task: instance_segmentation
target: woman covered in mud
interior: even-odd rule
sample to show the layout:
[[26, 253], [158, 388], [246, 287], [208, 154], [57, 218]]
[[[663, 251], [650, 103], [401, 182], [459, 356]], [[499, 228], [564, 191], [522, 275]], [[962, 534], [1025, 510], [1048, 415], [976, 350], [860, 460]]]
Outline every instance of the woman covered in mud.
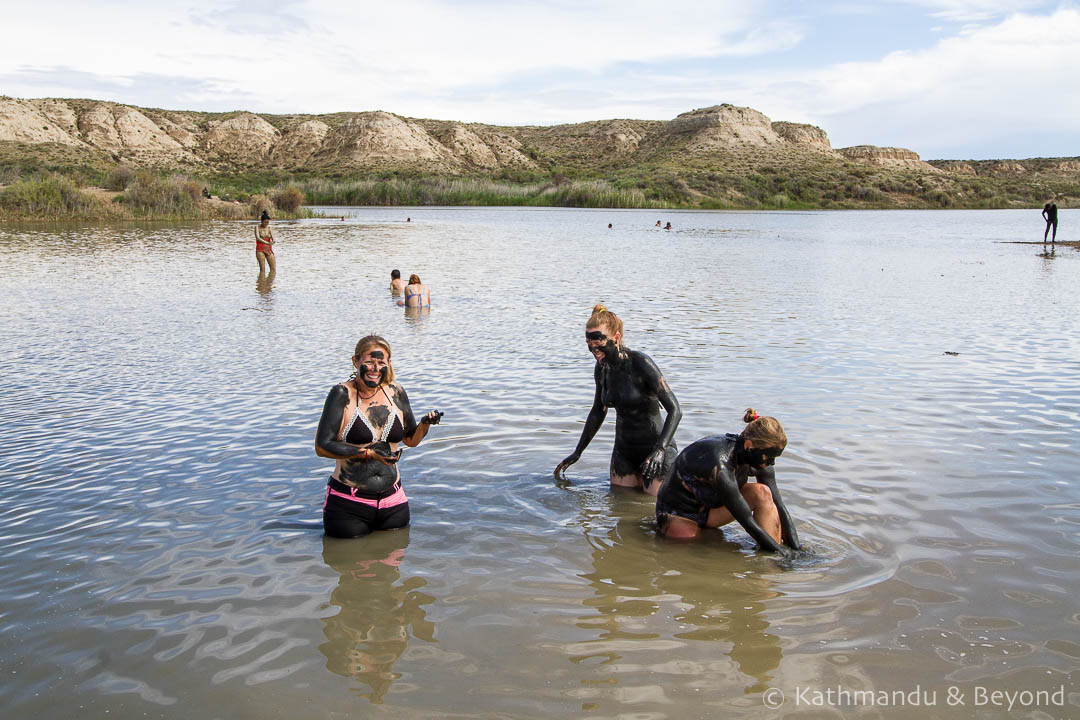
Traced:
[[406, 392], [394, 379], [389, 342], [378, 335], [369, 335], [358, 341], [351, 361], [356, 371], [351, 379], [333, 387], [328, 394], [318, 426], [315, 445], [317, 456], [335, 459], [336, 464], [327, 486], [323, 516], [324, 531], [328, 536], [346, 538], [362, 537], [375, 530], [386, 530], [407, 527], [410, 519], [408, 500], [402, 488], [397, 463], [401, 453], [400, 444], [415, 448], [423, 439], [431, 426], [440, 422], [442, 413], [432, 410], [416, 423]]
[[[742, 433], [711, 436], [693, 442], [676, 457], [673, 472], [659, 489], [656, 507], [657, 528], [665, 537], [690, 540], [699, 537], [702, 528], [716, 528], [737, 520], [763, 549], [787, 554], [784, 544], [792, 550], [800, 549], [797, 532], [777, 488], [773, 465], [786, 447], [787, 437], [779, 421], [771, 417], [759, 417], [753, 408], [747, 408], [743, 420], [748, 424]], [[758, 482], [747, 482], [751, 474]]]
[[[615, 442], [610, 462], [610, 481], [613, 486], [637, 487], [654, 496], [665, 476], [669, 475], [677, 452], [673, 437], [681, 417], [681, 410], [677, 399], [657, 366], [650, 357], [623, 345], [623, 322], [614, 314], [598, 303], [586, 324], [585, 333], [587, 346], [596, 360], [594, 371], [595, 393], [593, 403], [575, 451], [560, 463], [554, 472], [556, 478], [561, 478], [569, 466], [577, 462], [605, 419], [608, 407], [616, 410]], [[660, 406], [666, 411], [666, 418], [661, 422]]]

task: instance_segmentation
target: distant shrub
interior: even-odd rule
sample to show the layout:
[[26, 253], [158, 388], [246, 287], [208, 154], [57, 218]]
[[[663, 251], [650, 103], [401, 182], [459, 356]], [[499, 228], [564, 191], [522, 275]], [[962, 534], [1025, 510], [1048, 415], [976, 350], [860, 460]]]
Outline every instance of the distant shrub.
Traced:
[[149, 172], [141, 171], [136, 173], [135, 179], [124, 192], [124, 201], [139, 213], [147, 216], [166, 215], [192, 216], [198, 214], [196, 201], [200, 192], [198, 184], [183, 178], [163, 178]]
[[274, 205], [288, 213], [296, 213], [304, 203], [304, 194], [296, 185], [289, 185], [274, 194], [272, 198]]
[[121, 164], [112, 169], [109, 173], [106, 180], [106, 185], [107, 189], [115, 191], [123, 191], [135, 180], [136, 174], [135, 170], [127, 165]]
[[221, 219], [232, 220], [238, 220], [247, 219], [249, 215], [248, 207], [245, 205], [235, 204], [230, 202], [219, 206], [216, 210], [217, 214]]
[[18, 181], [0, 190], [0, 214], [39, 219], [48, 219], [68, 217], [96, 217], [102, 208], [94, 198], [80, 191], [77, 185], [70, 179], [53, 175]]
[[189, 179], [178, 179], [181, 191], [190, 196], [193, 201], [198, 202], [202, 197], [202, 186], [198, 183]]
[[261, 194], [257, 194], [250, 197], [248, 204], [249, 206], [249, 216], [259, 217], [264, 211], [272, 213], [275, 208], [274, 203], [265, 195]]

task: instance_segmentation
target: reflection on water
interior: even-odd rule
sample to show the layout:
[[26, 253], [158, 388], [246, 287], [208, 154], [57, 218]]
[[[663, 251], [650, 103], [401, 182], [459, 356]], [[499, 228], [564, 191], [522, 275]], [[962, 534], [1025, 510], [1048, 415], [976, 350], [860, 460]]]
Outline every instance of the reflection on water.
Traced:
[[[1006, 242], [1042, 236], [1025, 212], [672, 213], [673, 231], [657, 230], [655, 212], [425, 208], [367, 208], [338, 211], [334, 219], [279, 223], [289, 238], [279, 274], [251, 280], [247, 224], [0, 225], [0, 572], [6, 581], [0, 593], [0, 707], [13, 717], [238, 717], [323, 716], [761, 718], [763, 688], [834, 687], [895, 690], [977, 684], [1009, 691], [1067, 688], [1069, 707], [1031, 709], [1029, 717], [1076, 716], [1080, 667], [1080, 486], [1074, 480], [1080, 470], [1080, 254]], [[790, 440], [776, 474], [807, 551], [786, 563], [761, 553], [737, 526], [685, 545], [656, 538], [649, 498], [609, 490], [607, 479], [614, 421], [610, 418], [562, 484], [550, 472], [575, 445], [593, 396], [592, 361], [580, 339], [584, 321], [598, 301], [624, 318], [626, 342], [656, 359], [684, 409], [677, 443], [734, 430], [748, 405], [782, 420]], [[372, 331], [393, 343], [395, 371], [415, 407], [445, 410], [443, 422], [399, 464], [414, 519], [411, 531], [337, 543], [322, 539], [320, 508], [331, 463], [312, 453], [315, 428], [327, 390], [347, 374], [355, 341]], [[387, 274], [394, 266], [416, 272], [440, 289], [437, 308], [406, 311], [386, 296]], [[927, 712], [930, 717], [972, 718], [971, 704]]]
[[276, 271], [271, 271], [265, 274], [261, 273], [257, 276], [256, 285], [256, 291], [260, 296], [266, 306], [268, 306], [272, 298], [273, 286], [276, 275]]
[[[733, 544], [724, 540], [721, 531], [706, 533], [705, 550], [655, 536], [651, 522], [634, 513], [617, 514], [613, 523], [608, 520], [610, 507], [582, 507], [583, 530], [592, 551], [592, 570], [584, 574], [595, 595], [583, 603], [594, 612], [579, 618], [579, 627], [598, 636], [579, 643], [571, 662], [590, 664], [597, 661], [613, 676], [611, 687], [596, 683], [595, 695], [619, 694], [619, 669], [644, 666], [659, 679], [655, 700], [662, 701], [672, 685], [683, 684], [760, 694], [773, 684], [782, 655], [777, 635], [769, 632], [770, 623], [765, 615], [766, 601], [779, 595], [771, 586], [768, 568], [731, 567], [721, 553], [732, 553]], [[712, 648], [707, 659], [691, 660], [693, 646]], [[582, 709], [590, 709], [587, 700]]]
[[359, 695], [381, 704], [392, 683], [402, 675], [394, 672], [394, 664], [407, 649], [411, 637], [430, 643], [435, 643], [434, 625], [426, 619], [424, 606], [433, 602], [435, 598], [420, 591], [428, 583], [419, 577], [402, 579], [400, 569], [405, 556], [409, 533], [408, 529], [377, 534], [364, 543], [324, 539], [323, 560], [339, 574], [340, 580], [330, 597], [330, 604], [340, 609], [338, 614], [324, 619], [326, 640], [318, 649], [326, 656], [328, 669], [337, 674], [357, 679], [371, 689]]

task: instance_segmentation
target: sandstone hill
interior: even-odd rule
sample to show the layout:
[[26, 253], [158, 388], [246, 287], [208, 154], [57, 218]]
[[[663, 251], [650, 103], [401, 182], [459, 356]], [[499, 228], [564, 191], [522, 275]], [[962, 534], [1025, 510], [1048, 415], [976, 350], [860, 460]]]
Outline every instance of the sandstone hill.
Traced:
[[[184, 171], [204, 178], [246, 172], [278, 177], [365, 178], [391, 172], [416, 176], [483, 177], [522, 181], [557, 175], [575, 178], [605, 178], [671, 197], [675, 203], [696, 204], [708, 198], [740, 205], [741, 198], [768, 193], [813, 205], [816, 200], [896, 206], [889, 198], [909, 195], [934, 204], [965, 206], [974, 198], [1007, 200], [1012, 196], [994, 184], [1035, 178], [1068, 203], [1080, 178], [1080, 159], [977, 161], [942, 160], [925, 162], [912, 150], [864, 145], [835, 149], [821, 127], [772, 120], [756, 110], [726, 104], [692, 110], [667, 121], [617, 119], [556, 126], [504, 126], [409, 118], [381, 111], [307, 115], [271, 115], [246, 112], [206, 113], [141, 108], [94, 100], [0, 98], [0, 162], [24, 166], [102, 168], [118, 164]], [[991, 184], [972, 185], [977, 178]]]

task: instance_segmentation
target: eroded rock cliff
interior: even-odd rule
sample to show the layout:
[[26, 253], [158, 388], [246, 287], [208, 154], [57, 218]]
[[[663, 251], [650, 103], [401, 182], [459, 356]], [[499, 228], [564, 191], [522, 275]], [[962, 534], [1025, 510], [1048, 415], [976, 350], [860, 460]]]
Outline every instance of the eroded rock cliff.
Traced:
[[262, 171], [366, 172], [398, 169], [440, 175], [552, 172], [566, 170], [609, 171], [645, 166], [714, 168], [724, 166], [737, 172], [752, 166], [797, 166], [801, 163], [857, 163], [884, 169], [965, 176], [1010, 177], [1041, 172], [1080, 173], [1080, 159], [1066, 158], [1013, 161], [935, 161], [931, 166], [910, 149], [861, 145], [834, 150], [825, 131], [813, 125], [771, 120], [755, 109], [725, 104], [692, 110], [667, 121], [616, 119], [555, 126], [503, 126], [408, 118], [384, 111], [351, 112], [317, 116], [256, 114], [251, 112], [207, 113], [140, 108], [95, 100], [23, 99], [0, 97], [0, 144], [8, 143], [16, 154], [34, 147], [50, 147], [50, 157], [69, 162], [126, 163], [134, 166], [185, 167], [212, 172]]

